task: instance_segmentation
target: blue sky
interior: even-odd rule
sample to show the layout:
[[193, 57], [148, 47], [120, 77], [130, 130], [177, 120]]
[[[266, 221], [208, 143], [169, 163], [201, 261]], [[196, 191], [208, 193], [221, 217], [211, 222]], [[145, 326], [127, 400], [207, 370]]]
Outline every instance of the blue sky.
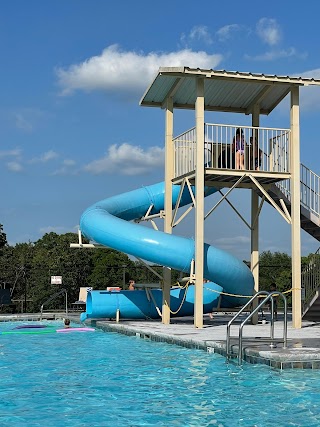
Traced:
[[[99, 0], [12, 0], [1, 3], [0, 14], [1, 77], [0, 84], [0, 174], [3, 188], [0, 209], [0, 219], [10, 244], [37, 240], [47, 232], [63, 233], [76, 230], [82, 212], [91, 204], [101, 199], [164, 180], [164, 115], [162, 110], [140, 107], [138, 102], [161, 66], [184, 66], [320, 78], [319, 35], [319, 18], [320, 6], [317, 1], [310, 1], [307, 8], [291, 8], [284, 2], [270, 1], [264, 9], [261, 3], [230, 1], [226, 3], [171, 0], [162, 2], [121, 0], [114, 2]], [[230, 252], [242, 259], [250, 259], [250, 232], [227, 204], [223, 203], [205, 225], [206, 241]], [[320, 115], [319, 88], [308, 88], [301, 92], [301, 162], [319, 174], [317, 131]], [[261, 215], [260, 249], [287, 252], [291, 251], [290, 228], [276, 212], [266, 205]], [[289, 109], [284, 105], [262, 120], [261, 126], [289, 127]], [[195, 125], [193, 112], [177, 112], [175, 124], [175, 135]], [[239, 189], [231, 198], [249, 220], [250, 193]], [[223, 117], [209, 113], [207, 122], [246, 124], [248, 119], [240, 115]], [[302, 253], [306, 255], [318, 248], [318, 242], [302, 231]], [[178, 226], [175, 233], [189, 236], [193, 235], [191, 218]], [[214, 199], [207, 202], [208, 207], [215, 203]]]

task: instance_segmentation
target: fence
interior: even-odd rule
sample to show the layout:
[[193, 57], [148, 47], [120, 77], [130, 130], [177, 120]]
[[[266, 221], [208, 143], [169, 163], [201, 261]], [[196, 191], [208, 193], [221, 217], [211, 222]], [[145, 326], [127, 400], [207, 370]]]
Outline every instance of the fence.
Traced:
[[[282, 129], [216, 124], [205, 124], [204, 131], [204, 155], [203, 159], [204, 163], [207, 168], [221, 169], [242, 169], [237, 162], [237, 151], [241, 150], [243, 165], [243, 169], [251, 171], [255, 170], [259, 170], [267, 172], [290, 173], [290, 130], [286, 129]], [[194, 127], [174, 138], [175, 162], [175, 177], [183, 175], [194, 171], [196, 167], [196, 130]]]

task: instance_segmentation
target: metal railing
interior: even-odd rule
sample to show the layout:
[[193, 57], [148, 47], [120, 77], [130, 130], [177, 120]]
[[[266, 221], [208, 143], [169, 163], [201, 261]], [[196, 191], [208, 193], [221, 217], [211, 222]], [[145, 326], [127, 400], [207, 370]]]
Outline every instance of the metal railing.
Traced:
[[[303, 207], [309, 211], [318, 218], [320, 217], [320, 176], [315, 173], [308, 168], [304, 164], [300, 164], [300, 202]], [[283, 180], [276, 184], [280, 190], [291, 203], [291, 197], [290, 180]]]
[[[300, 205], [304, 208], [313, 216], [316, 221], [320, 219], [320, 177], [304, 165], [300, 163]], [[302, 307], [302, 315], [304, 315], [312, 300], [315, 296], [320, 286], [320, 271], [319, 248], [310, 263], [302, 273], [301, 276], [301, 283], [303, 292]], [[291, 203], [291, 195], [290, 180], [284, 180], [275, 184], [290, 203]]]
[[284, 315], [283, 344], [283, 348], [287, 348], [287, 300], [284, 294], [278, 291], [272, 292], [260, 291], [255, 294], [236, 314], [228, 323], [227, 327], [226, 348], [226, 356], [228, 359], [234, 354], [230, 352], [230, 341], [231, 337], [230, 334], [232, 325], [235, 321], [255, 300], [259, 298], [264, 297], [262, 301], [251, 312], [241, 324], [239, 328], [238, 349], [238, 363], [242, 365], [243, 355], [243, 329], [246, 323], [269, 301], [271, 301], [271, 305], [270, 336], [269, 340], [270, 342], [270, 347], [275, 347], [274, 340], [275, 342], [274, 333], [274, 297], [281, 296], [283, 300], [284, 304]]
[[67, 290], [63, 288], [64, 289], [61, 289], [48, 298], [41, 306], [40, 311], [40, 320], [42, 320], [43, 316], [43, 311], [44, 305], [48, 304], [50, 302], [63, 293], [65, 294], [65, 308], [66, 316], [68, 316], [68, 305]]
[[[258, 160], [258, 169], [267, 172], [290, 173], [290, 130], [286, 129], [266, 128], [232, 125], [210, 124], [205, 124], [204, 133], [205, 137], [204, 158], [204, 164], [208, 167], [222, 169], [234, 169], [235, 165], [234, 153], [232, 150], [232, 142], [238, 129], [242, 130], [244, 138], [247, 144], [244, 152], [246, 169], [251, 170], [256, 170]], [[175, 156], [175, 177], [194, 171], [196, 166], [196, 130], [194, 127], [174, 138]], [[320, 176], [313, 172], [303, 164], [300, 165], [300, 204], [318, 218], [320, 218]], [[291, 198], [290, 179], [280, 181], [276, 184], [285, 197], [291, 202]], [[261, 149], [261, 160], [259, 156]]]
[[[243, 157], [244, 169], [249, 170], [261, 170], [267, 172], [290, 173], [290, 130], [286, 129], [266, 128], [247, 126], [216, 124], [205, 124], [204, 129], [204, 155], [203, 160], [206, 167], [220, 169], [240, 169], [239, 165], [237, 165], [236, 152], [239, 145], [243, 148]], [[174, 138], [175, 162], [175, 177], [194, 171], [196, 167], [196, 129], [194, 127]]]
[[315, 253], [311, 259], [309, 263], [302, 272], [301, 276], [302, 298], [302, 316], [306, 313], [311, 304], [314, 297], [318, 291], [320, 287], [320, 247]]

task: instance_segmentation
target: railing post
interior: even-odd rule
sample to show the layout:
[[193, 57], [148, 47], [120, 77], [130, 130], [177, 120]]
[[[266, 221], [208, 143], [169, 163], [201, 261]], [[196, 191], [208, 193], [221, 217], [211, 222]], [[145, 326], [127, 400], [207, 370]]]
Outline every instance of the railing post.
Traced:
[[287, 348], [287, 298], [281, 293], [282, 298], [284, 303], [284, 323], [283, 340], [283, 347], [284, 349]]
[[271, 311], [270, 328], [270, 338], [271, 340], [270, 347], [273, 348], [277, 346], [274, 343], [274, 300], [272, 294], [270, 299], [271, 303]]
[[65, 291], [65, 297], [66, 311], [66, 316], [68, 316], [68, 300], [67, 291]]

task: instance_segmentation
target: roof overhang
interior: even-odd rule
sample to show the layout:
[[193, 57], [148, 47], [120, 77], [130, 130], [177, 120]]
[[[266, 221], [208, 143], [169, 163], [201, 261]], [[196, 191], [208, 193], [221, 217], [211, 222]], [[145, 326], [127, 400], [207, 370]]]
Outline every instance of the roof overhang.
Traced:
[[181, 109], [194, 109], [197, 96], [196, 85], [196, 80], [204, 77], [205, 111], [216, 111], [251, 114], [255, 105], [259, 106], [261, 114], [268, 115], [286, 96], [293, 86], [320, 85], [320, 80], [311, 78], [294, 77], [238, 72], [198, 69], [194, 69], [187, 67], [161, 67], [157, 75], [143, 96], [140, 102], [140, 106], [158, 107], [162, 108], [166, 105], [166, 101], [170, 96], [173, 101], [173, 107]]

